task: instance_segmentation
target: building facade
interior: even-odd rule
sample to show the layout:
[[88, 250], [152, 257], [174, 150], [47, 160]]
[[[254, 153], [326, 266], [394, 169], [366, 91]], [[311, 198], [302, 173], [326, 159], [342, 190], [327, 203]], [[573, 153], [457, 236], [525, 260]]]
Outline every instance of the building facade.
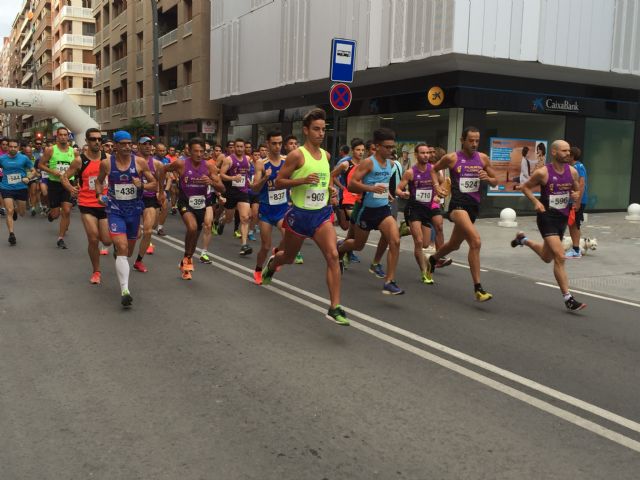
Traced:
[[[554, 139], [563, 138], [583, 149], [583, 159], [590, 174], [589, 210], [623, 209], [632, 201], [640, 202], [640, 0], [423, 0], [323, 0], [212, 0], [211, 41], [212, 47], [211, 70], [211, 98], [225, 103], [223, 137], [245, 136], [259, 142], [270, 128], [279, 128], [285, 133], [301, 134], [301, 115], [312, 106], [321, 106], [329, 112], [327, 148], [346, 143], [353, 137], [370, 138], [373, 130], [382, 125], [397, 131], [398, 156], [408, 165], [412, 160], [412, 145], [421, 140], [454, 151], [464, 126], [473, 125], [481, 130], [481, 149], [499, 162], [500, 145], [529, 141], [545, 150]], [[329, 106], [331, 38], [353, 39], [357, 42], [352, 102], [347, 111], [336, 115]], [[513, 181], [517, 173], [508, 161], [501, 174], [506, 175], [503, 190], [485, 193], [484, 214], [496, 214], [507, 205], [522, 210], [530, 208]]]
[[[151, 2], [147, 0], [95, 0], [93, 6], [96, 28], [94, 53], [98, 67], [94, 85], [97, 102], [97, 120], [105, 131], [112, 132], [120, 128], [147, 126], [146, 133], [153, 133], [154, 112], [153, 33]], [[178, 145], [197, 134], [212, 139], [216, 133], [220, 110], [209, 98], [209, 33], [210, 18], [208, 2], [199, 0], [158, 0], [158, 17], [160, 125], [160, 137], [169, 144]]]

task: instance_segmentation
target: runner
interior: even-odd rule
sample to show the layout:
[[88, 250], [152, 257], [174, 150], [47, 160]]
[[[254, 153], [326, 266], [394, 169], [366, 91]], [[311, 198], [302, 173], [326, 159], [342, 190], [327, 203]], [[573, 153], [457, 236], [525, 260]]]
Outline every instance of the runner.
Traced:
[[[166, 199], [161, 205], [160, 211], [158, 215], [157, 236], [166, 236], [164, 229], [164, 225], [168, 216], [169, 210], [169, 203]], [[170, 164], [170, 159], [166, 156], [167, 152], [166, 145], [160, 142], [158, 142], [155, 147], [155, 151], [154, 155], [155, 159], [161, 162], [164, 166]], [[164, 186], [165, 194], [167, 198], [170, 196], [169, 176], [165, 176], [166, 181]]]
[[[6, 155], [8, 152], [8, 141], [5, 137], [0, 140], [0, 156]], [[6, 210], [5, 210], [2, 196], [0, 193], [0, 216], [2, 216], [6, 215]], [[0, 167], [0, 182], [2, 181], [3, 177], [2, 167], [1, 169]]]
[[320, 147], [325, 137], [326, 125], [326, 113], [321, 109], [313, 109], [304, 116], [302, 125], [306, 140], [304, 145], [288, 154], [284, 165], [280, 170], [274, 186], [279, 189], [290, 189], [293, 206], [284, 214], [285, 233], [283, 241], [283, 249], [271, 256], [262, 272], [262, 280], [265, 285], [270, 283], [273, 275], [280, 266], [293, 263], [305, 238], [312, 238], [323, 254], [327, 265], [326, 277], [330, 296], [330, 307], [326, 316], [340, 325], [350, 325], [344, 310], [340, 303], [340, 293], [341, 275], [336, 246], [336, 233], [331, 221], [332, 211], [329, 199], [335, 200], [336, 191], [330, 184], [330, 154]]
[[39, 137], [34, 141], [35, 148], [33, 149], [33, 153], [35, 160], [34, 166], [38, 174], [37, 178], [33, 180], [38, 190], [39, 208], [40, 214], [44, 216], [48, 213], [48, 199], [47, 176], [46, 172], [40, 172], [39, 165], [44, 152], [43, 145], [43, 140]]
[[[216, 214], [216, 210], [219, 204], [220, 192], [209, 185], [207, 191], [208, 198], [210, 199], [211, 211], [207, 210], [205, 213], [205, 219], [203, 223], [205, 226], [202, 236], [202, 251], [199, 258], [200, 263], [207, 264], [212, 264], [212, 261], [208, 251], [209, 245], [213, 234], [216, 230], [217, 226], [212, 226]], [[219, 170], [217, 166], [217, 159], [211, 156], [206, 161], [207, 164], [214, 173], [214, 178], [219, 180]], [[223, 191], [223, 187], [218, 189]]]
[[584, 212], [588, 198], [587, 175], [586, 169], [584, 165], [580, 160], [582, 153], [579, 147], [571, 147], [570, 162], [571, 166], [577, 171], [579, 178], [580, 193], [578, 202], [572, 204], [573, 214], [569, 217], [573, 216], [573, 221], [568, 222], [569, 231], [572, 242], [572, 249], [565, 253], [566, 258], [577, 259], [582, 257], [580, 249], [581, 225], [584, 220]]
[[[258, 227], [260, 200], [258, 193], [254, 192], [253, 188], [250, 188], [249, 192], [250, 212], [250, 222], [249, 227], [248, 240], [252, 241], [256, 241], [256, 237], [255, 234]], [[256, 163], [261, 159], [259, 150], [254, 150], [250, 156], [250, 172], [249, 176], [250, 184], [253, 185], [255, 176]]]
[[[103, 245], [108, 246], [112, 243], [109, 234], [109, 227], [104, 205], [98, 200], [96, 193], [96, 180], [99, 174], [101, 161], [108, 157], [101, 149], [101, 138], [100, 130], [91, 127], [85, 133], [88, 149], [86, 154], [84, 153], [74, 159], [69, 168], [60, 178], [63, 186], [72, 196], [77, 198], [82, 221], [88, 241], [88, 253], [92, 266], [92, 275], [89, 280], [91, 284], [101, 285], [100, 256], [99, 242], [101, 241]], [[73, 186], [69, 179], [78, 175], [78, 187]], [[106, 188], [101, 193], [106, 195]]]
[[[284, 238], [283, 219], [288, 207], [289, 196], [287, 190], [276, 188], [275, 181], [279, 172], [284, 163], [284, 159], [281, 155], [281, 151], [283, 142], [281, 132], [273, 131], [268, 133], [266, 139], [268, 146], [268, 155], [266, 159], [257, 161], [254, 182], [251, 188], [258, 193], [259, 203], [259, 212], [261, 247], [257, 255], [254, 273], [254, 280], [257, 285], [262, 284], [262, 267], [272, 246], [272, 232], [274, 226], [281, 231], [281, 238]], [[282, 247], [280, 246], [274, 250], [276, 252]]]
[[5, 220], [9, 233], [8, 241], [11, 246], [15, 246], [17, 242], [14, 230], [14, 223], [17, 219], [18, 215], [24, 216], [26, 211], [26, 204], [28, 197], [28, 184], [31, 179], [37, 177], [32, 161], [25, 155], [19, 152], [18, 141], [12, 139], [7, 141], [7, 146], [8, 150], [6, 154], [0, 156], [0, 167], [3, 171], [3, 175], [0, 187], [0, 193], [4, 201], [4, 207], [6, 211], [6, 216]]
[[249, 188], [249, 178], [250, 164], [248, 159], [245, 154], [245, 143], [243, 139], [236, 139], [234, 143], [234, 153], [224, 159], [220, 173], [223, 182], [225, 182], [227, 203], [225, 205], [225, 211], [219, 222], [218, 229], [218, 234], [222, 234], [225, 224], [233, 221], [236, 209], [240, 217], [240, 229], [242, 245], [240, 251], [240, 255], [245, 256], [252, 253], [252, 249], [247, 242], [250, 217]]
[[210, 231], [213, 219], [212, 201], [209, 187], [215, 187], [221, 190], [225, 187], [217, 177], [215, 166], [209, 164], [203, 159], [204, 149], [204, 139], [195, 137], [189, 140], [189, 151], [191, 156], [174, 162], [165, 168], [165, 172], [175, 172], [179, 177], [179, 193], [178, 208], [186, 228], [184, 257], [179, 264], [183, 280], [191, 280], [194, 268], [192, 257], [195, 252], [200, 231], [204, 228]]
[[[150, 189], [157, 186], [156, 181], [149, 169], [148, 163], [144, 159], [136, 157], [131, 150], [132, 136], [126, 131], [120, 130], [115, 132], [113, 137], [115, 144], [115, 154], [101, 161], [99, 173], [95, 183], [96, 197], [105, 203], [110, 234], [115, 248], [115, 267], [121, 290], [121, 304], [125, 307], [130, 307], [133, 300], [128, 287], [130, 268], [128, 258], [133, 254], [139, 233], [140, 218], [143, 208], [142, 196], [143, 190], [143, 184], [141, 178], [145, 177], [148, 183], [146, 187]], [[102, 190], [108, 177], [108, 189], [106, 197], [102, 196]]]
[[[528, 239], [523, 232], [518, 232], [510, 246], [514, 247], [526, 245], [532, 250], [546, 263], [554, 262], [554, 274], [564, 300], [566, 308], [572, 311], [583, 310], [587, 305], [576, 300], [570, 293], [568, 277], [565, 268], [565, 254], [562, 239], [567, 226], [571, 200], [577, 205], [581, 193], [578, 174], [575, 168], [569, 165], [570, 161], [570, 145], [564, 140], [555, 140], [551, 146], [552, 162], [533, 172], [530, 179], [522, 187], [522, 191], [532, 203], [537, 214], [537, 226], [543, 238], [543, 243], [534, 242]], [[541, 192], [539, 201], [534, 195], [532, 190], [539, 186]]]
[[[434, 185], [438, 185], [437, 172], [445, 169], [449, 169], [451, 180], [451, 197], [448, 214], [449, 220], [455, 224], [448, 242], [429, 257], [427, 267], [428, 278], [431, 279], [439, 259], [443, 258], [450, 253], [459, 249], [462, 242], [466, 241], [469, 247], [468, 260], [471, 274], [474, 285], [474, 292], [476, 300], [482, 302], [491, 300], [492, 295], [484, 290], [480, 282], [480, 255], [481, 241], [479, 233], [474, 224], [479, 214], [479, 207], [481, 199], [480, 186], [481, 181], [485, 181], [493, 186], [497, 185], [498, 181], [492, 168], [488, 156], [477, 151], [480, 139], [480, 131], [475, 127], [468, 127], [463, 130], [461, 138], [461, 150], [446, 155], [441, 158], [431, 171]], [[447, 192], [439, 185], [437, 192], [439, 196], [445, 197]]]
[[374, 131], [374, 141], [376, 145], [376, 154], [361, 161], [352, 176], [348, 184], [349, 191], [361, 194], [361, 198], [356, 204], [352, 212], [351, 221], [354, 226], [353, 238], [338, 243], [338, 253], [341, 259], [344, 254], [354, 250], [359, 251], [363, 249], [368, 239], [371, 230], [379, 230], [389, 248], [387, 259], [387, 268], [382, 293], [394, 295], [404, 294], [404, 290], [397, 286], [395, 279], [395, 274], [399, 257], [400, 239], [397, 225], [391, 211], [389, 189], [393, 167], [393, 162], [390, 158], [395, 145], [395, 133], [387, 128], [381, 128]]
[[139, 157], [143, 158], [147, 163], [152, 174], [156, 180], [154, 189], [149, 188], [144, 178], [143, 179], [144, 188], [143, 195], [143, 205], [144, 203], [142, 226], [143, 230], [139, 245], [139, 250], [138, 255], [134, 263], [133, 268], [142, 273], [146, 273], [148, 270], [146, 266], [142, 261], [145, 254], [153, 255], [155, 249], [151, 242], [154, 226], [158, 217], [158, 214], [164, 200], [160, 201], [160, 198], [164, 199], [164, 184], [159, 181], [160, 175], [163, 168], [163, 163], [152, 155], [152, 151], [153, 143], [151, 138], [147, 136], [143, 136], [138, 140], [139, 150]]
[[[33, 218], [37, 213], [37, 208], [39, 204], [39, 175], [34, 175], [30, 180], [28, 186], [28, 191], [29, 205], [30, 213]], [[24, 145], [21, 153], [30, 159], [35, 168], [36, 161], [36, 157], [34, 156], [32, 147], [29, 145]]]
[[[397, 188], [396, 195], [408, 200], [404, 212], [405, 219], [409, 226], [414, 242], [414, 256], [420, 269], [422, 284], [433, 284], [433, 280], [429, 276], [427, 270], [427, 261], [424, 255], [423, 250], [425, 239], [429, 239], [432, 225], [442, 233], [442, 213], [439, 200], [435, 193], [433, 179], [431, 173], [433, 166], [429, 163], [430, 151], [429, 146], [423, 143], [418, 143], [414, 149], [416, 164], [405, 172]], [[408, 185], [409, 191], [404, 190]]]
[[63, 186], [60, 181], [60, 177], [65, 173], [72, 163], [78, 157], [69, 143], [69, 133], [68, 129], [64, 127], [59, 127], [56, 132], [56, 143], [51, 147], [46, 148], [39, 163], [40, 170], [48, 173], [48, 189], [49, 209], [48, 218], [51, 223], [60, 217], [57, 247], [61, 249], [68, 249], [64, 239], [70, 224], [70, 217], [72, 205], [71, 194]]
[[[293, 135], [289, 135], [284, 139], [284, 144], [285, 156], [297, 149], [299, 143], [297, 137]], [[303, 255], [301, 251], [298, 251], [295, 258], [295, 263], [300, 265], [304, 263]]]

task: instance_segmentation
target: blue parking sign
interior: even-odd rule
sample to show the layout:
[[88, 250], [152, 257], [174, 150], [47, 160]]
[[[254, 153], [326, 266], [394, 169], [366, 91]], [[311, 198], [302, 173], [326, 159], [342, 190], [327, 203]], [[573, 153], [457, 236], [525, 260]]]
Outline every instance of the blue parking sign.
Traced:
[[356, 42], [353, 40], [335, 38], [332, 39], [331, 58], [331, 66], [330, 79], [334, 82], [342, 82], [349, 83], [353, 82], [355, 64]]

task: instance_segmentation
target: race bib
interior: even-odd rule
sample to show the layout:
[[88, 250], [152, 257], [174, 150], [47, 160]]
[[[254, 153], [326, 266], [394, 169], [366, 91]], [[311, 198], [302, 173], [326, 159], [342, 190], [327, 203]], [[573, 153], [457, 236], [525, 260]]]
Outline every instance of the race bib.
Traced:
[[287, 203], [286, 188], [281, 190], [273, 190], [268, 192], [269, 205], [279, 205]]
[[95, 191], [95, 185], [97, 177], [98, 176], [90, 176], [88, 179], [89, 189]]
[[232, 182], [232, 186], [237, 188], [241, 188], [245, 186], [246, 178], [245, 176], [242, 176], [240, 181], [233, 180]]
[[433, 191], [432, 189], [416, 189], [415, 198], [416, 196], [416, 201], [420, 202], [421, 203], [429, 203], [432, 201]]
[[44, 179], [48, 179], [48, 173], [43, 171], [41, 171], [41, 178]]
[[305, 193], [305, 199], [304, 204], [305, 208], [314, 209], [318, 209], [325, 206], [327, 204], [328, 194], [328, 189], [308, 189]]
[[70, 167], [70, 165], [68, 164], [62, 164], [62, 163], [57, 165], [57, 169], [61, 174], [61, 175], [65, 173]]
[[125, 200], [133, 200], [137, 198], [137, 187], [133, 184], [120, 184], [114, 187], [115, 195], [115, 199], [124, 201]]
[[469, 178], [461, 177], [459, 180], [459, 188], [461, 193], [473, 193], [479, 191], [480, 182], [480, 178]]
[[193, 209], [197, 209], [197, 210], [205, 208], [206, 204], [206, 200], [204, 195], [196, 195], [198, 196], [193, 196], [189, 197], [189, 206]]
[[382, 193], [373, 193], [373, 198], [378, 199], [386, 199], [388, 198], [389, 188], [389, 184], [387, 183], [376, 183], [375, 186], [383, 186], [386, 190]]
[[569, 197], [570, 197], [569, 193], [563, 193], [561, 194], [553, 194], [549, 196], [549, 207], [557, 210], [561, 210], [568, 207], [569, 203]]
[[20, 173], [14, 173], [10, 174], [7, 174], [7, 178], [8, 184], [12, 185], [22, 183], [22, 177]]

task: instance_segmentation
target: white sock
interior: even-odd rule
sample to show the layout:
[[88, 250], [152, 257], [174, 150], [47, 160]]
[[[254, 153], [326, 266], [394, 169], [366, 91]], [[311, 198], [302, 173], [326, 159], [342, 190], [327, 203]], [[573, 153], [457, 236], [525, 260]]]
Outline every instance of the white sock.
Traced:
[[122, 291], [128, 290], [128, 284], [130, 268], [127, 257], [125, 256], [117, 256], [115, 263], [116, 271], [117, 275]]
[[569, 292], [562, 294], [565, 301], [569, 300], [572, 296], [570, 292]]
[[158, 224], [158, 230], [163, 229], [163, 225], [162, 224]]

